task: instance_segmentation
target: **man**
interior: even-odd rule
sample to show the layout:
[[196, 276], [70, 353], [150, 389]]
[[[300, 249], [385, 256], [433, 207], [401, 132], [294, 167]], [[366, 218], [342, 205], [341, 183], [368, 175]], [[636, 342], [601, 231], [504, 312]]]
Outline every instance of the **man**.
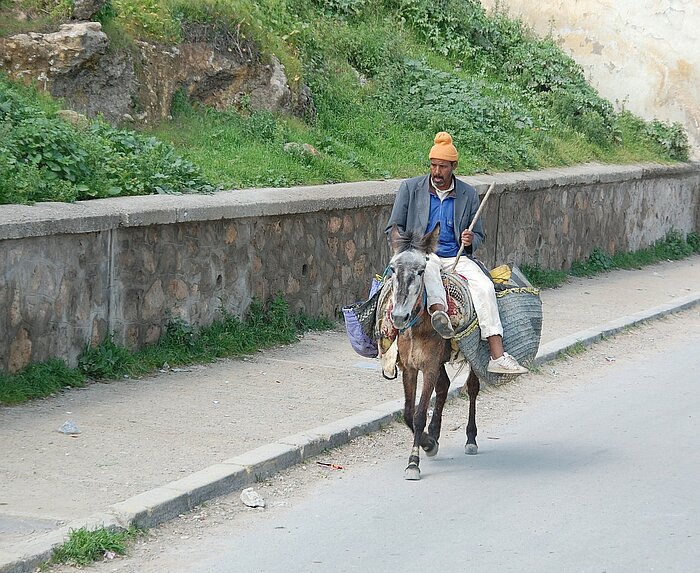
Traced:
[[412, 230], [425, 234], [432, 231], [440, 223], [439, 241], [436, 252], [428, 257], [424, 278], [428, 307], [434, 329], [445, 339], [455, 336], [447, 311], [446, 294], [439, 269], [451, 269], [461, 243], [465, 246], [458, 262], [455, 271], [467, 279], [469, 290], [479, 322], [482, 338], [488, 342], [490, 351], [489, 372], [504, 374], [521, 374], [529, 371], [518, 363], [516, 359], [504, 351], [502, 335], [503, 331], [498, 310], [493, 282], [469, 256], [481, 245], [485, 237], [480, 219], [475, 224], [473, 230], [468, 229], [479, 207], [479, 197], [475, 189], [454, 176], [458, 160], [458, 153], [448, 132], [440, 132], [435, 136], [434, 144], [429, 153], [430, 173], [404, 181], [398, 191], [386, 230], [387, 235], [395, 223], [401, 231]]

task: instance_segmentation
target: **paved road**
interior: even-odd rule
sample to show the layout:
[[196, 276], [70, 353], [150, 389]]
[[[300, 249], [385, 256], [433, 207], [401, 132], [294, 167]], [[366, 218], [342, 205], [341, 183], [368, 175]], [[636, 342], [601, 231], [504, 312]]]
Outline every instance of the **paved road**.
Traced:
[[401, 479], [403, 460], [392, 459], [323, 486], [312, 496], [288, 511], [238, 533], [233, 528], [225, 535], [203, 541], [209, 556], [167, 567], [167, 572], [209, 573], [239, 571], [260, 572], [428, 571], [521, 572], [692, 572], [700, 567], [700, 529], [698, 479], [700, 469], [700, 320], [688, 335], [679, 331], [674, 339], [640, 361], [620, 360], [603, 377], [581, 379], [572, 389], [550, 393], [480, 437], [481, 451], [478, 456], [464, 456], [461, 431], [444, 440], [437, 460], [423, 460], [423, 480], [409, 483]]

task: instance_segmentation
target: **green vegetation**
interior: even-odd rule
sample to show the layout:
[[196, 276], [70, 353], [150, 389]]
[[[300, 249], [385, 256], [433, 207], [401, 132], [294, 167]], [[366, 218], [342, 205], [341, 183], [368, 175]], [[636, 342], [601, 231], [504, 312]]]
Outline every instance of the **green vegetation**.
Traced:
[[[425, 154], [436, 131], [450, 130], [460, 150], [460, 172], [464, 174], [484, 171], [526, 169], [596, 160], [605, 162], [666, 161], [687, 158], [687, 142], [681, 127], [655, 122], [655, 128], [627, 113], [618, 113], [587, 84], [580, 68], [550, 41], [537, 39], [519, 23], [501, 14], [488, 17], [477, 1], [463, 0], [435, 4], [426, 0], [292, 0], [285, 2], [260, 2], [260, 8], [272, 16], [261, 20], [284, 41], [283, 52], [295, 54], [302, 66], [303, 80], [310, 85], [317, 108], [317, 117], [304, 123], [266, 113], [216, 112], [182, 101], [174, 108], [174, 120], [158, 127], [154, 133], [188, 153], [208, 177], [228, 187], [273, 186], [410, 176], [425, 171]], [[288, 140], [311, 144], [321, 151], [321, 158], [285, 153], [282, 147]]]
[[85, 377], [80, 371], [69, 368], [62, 360], [53, 359], [47, 362], [32, 364], [19, 373], [11, 375], [0, 374], [0, 403], [5, 405], [22, 403], [30, 400], [47, 396], [66, 388], [83, 386], [85, 382]]
[[[528, 169], [587, 162], [675, 161], [688, 159], [688, 139], [681, 125], [642, 121], [628, 112], [618, 112], [587, 83], [580, 67], [550, 40], [537, 38], [520, 22], [499, 12], [488, 15], [477, 0], [258, 0], [111, 0], [98, 16], [114, 45], [127, 47], [135, 38], [165, 42], [206, 41], [255, 61], [273, 53], [283, 62], [295, 98], [304, 84], [310, 86], [316, 110], [307, 110], [301, 119], [252, 110], [245, 96], [237, 109], [215, 112], [179, 94], [173, 103], [173, 119], [150, 130], [157, 140], [95, 123], [81, 129], [63, 123], [40, 97], [0, 80], [1, 152], [0, 202], [27, 202], [163, 192], [207, 191], [219, 184], [228, 188], [294, 185], [411, 176], [425, 171], [426, 153], [437, 130], [450, 130], [460, 151], [460, 173]], [[66, 0], [32, 0], [27, 26], [44, 18], [64, 19]], [[287, 142], [308, 143], [320, 151], [320, 156], [282, 148]], [[9, 0], [1, 0], [0, 16], [11, 17]], [[31, 0], [19, 2], [26, 9]]]
[[104, 558], [105, 554], [110, 553], [117, 555], [126, 555], [128, 542], [143, 534], [143, 531], [133, 526], [126, 530], [114, 531], [104, 528], [91, 531], [85, 528], [71, 530], [68, 541], [55, 549], [47, 565], [62, 564], [69, 564], [77, 567], [81, 567]]
[[569, 276], [589, 277], [615, 269], [635, 269], [664, 260], [679, 260], [700, 252], [700, 236], [696, 233], [690, 233], [685, 237], [677, 231], [673, 230], [668, 232], [664, 238], [657, 241], [650, 247], [633, 252], [622, 252], [611, 255], [596, 247], [585, 261], [574, 261], [569, 271], [543, 269], [538, 265], [522, 265], [521, 270], [533, 285], [540, 288], [555, 288], [566, 282]]
[[172, 147], [154, 138], [115, 128], [101, 121], [94, 121], [82, 128], [71, 124], [56, 116], [56, 104], [45, 98], [40, 98], [33, 90], [17, 87], [0, 76], [0, 203], [27, 203], [37, 201], [69, 201], [123, 195], [134, 195], [156, 193], [211, 192], [215, 188], [203, 179], [198, 168], [190, 162], [178, 157]]
[[581, 354], [586, 351], [586, 347], [582, 341], [578, 341], [561, 352], [558, 356], [560, 358], [573, 357]]
[[544, 269], [538, 264], [530, 265], [524, 264], [519, 267], [523, 273], [532, 285], [542, 289], [555, 288], [565, 283], [569, 275], [566, 270]]
[[167, 364], [171, 367], [190, 364], [211, 362], [219, 358], [237, 356], [254, 352], [258, 349], [295, 342], [301, 333], [311, 330], [327, 330], [336, 326], [327, 318], [311, 318], [304, 314], [292, 314], [283, 298], [278, 296], [265, 306], [254, 300], [244, 321], [227, 313], [211, 325], [196, 331], [187, 323], [179, 319], [171, 319], [168, 323], [164, 334], [157, 343], [132, 353], [108, 337], [95, 347], [87, 347], [80, 357], [78, 369], [70, 369], [61, 360], [53, 360], [46, 363], [32, 364], [20, 373], [9, 375], [0, 375], [0, 403], [5, 405], [22, 403], [32, 399], [49, 395], [67, 387], [76, 387], [84, 385], [88, 379], [113, 379], [144, 375], [155, 371]]

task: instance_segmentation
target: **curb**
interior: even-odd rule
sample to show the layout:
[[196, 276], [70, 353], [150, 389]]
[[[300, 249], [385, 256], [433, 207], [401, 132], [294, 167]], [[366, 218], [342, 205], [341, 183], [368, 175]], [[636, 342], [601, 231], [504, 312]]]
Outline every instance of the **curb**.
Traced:
[[[201, 470], [183, 478], [129, 498], [85, 519], [73, 521], [61, 528], [19, 545], [10, 553], [0, 551], [0, 573], [30, 573], [50, 558], [54, 548], [64, 542], [72, 530], [81, 528], [96, 529], [104, 527], [112, 529], [125, 529], [132, 525], [143, 527], [153, 527], [176, 517], [213, 498], [231, 493], [313, 457], [325, 451], [345, 444], [357, 437], [377, 431], [395, 421], [403, 413], [403, 399], [386, 402], [335, 422], [283, 438], [274, 443], [262, 446]], [[532, 364], [537, 365], [559, 358], [571, 348], [582, 344], [587, 347], [602, 339], [639, 324], [692, 308], [700, 304], [700, 293], [694, 293], [675, 301], [617, 319], [595, 328], [587, 329], [542, 345]], [[453, 381], [448, 392], [448, 399], [457, 397], [464, 383]]]
[[616, 334], [625, 329], [636, 326], [648, 321], [661, 318], [670, 314], [692, 308], [700, 303], [700, 293], [693, 294], [680, 298], [673, 302], [661, 305], [614, 320], [598, 327], [583, 330], [568, 336], [557, 339], [541, 346], [533, 362], [535, 366], [558, 358], [573, 347], [581, 344], [588, 346], [606, 337]]

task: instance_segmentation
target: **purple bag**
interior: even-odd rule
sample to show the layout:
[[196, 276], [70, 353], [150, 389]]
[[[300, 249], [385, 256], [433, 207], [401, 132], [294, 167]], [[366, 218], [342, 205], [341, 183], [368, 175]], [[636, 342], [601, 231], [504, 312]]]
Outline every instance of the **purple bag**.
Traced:
[[342, 308], [345, 321], [346, 332], [352, 348], [361, 356], [369, 358], [374, 358], [378, 356], [378, 349], [376, 341], [365, 333], [354, 310], [353, 306]]
[[383, 281], [374, 277], [370, 289], [370, 295], [367, 301], [359, 302], [353, 305], [342, 308], [345, 321], [346, 332], [352, 348], [359, 354], [364, 357], [373, 358], [378, 356], [378, 350], [377, 343], [374, 337], [374, 332], [376, 317], [377, 304]]

